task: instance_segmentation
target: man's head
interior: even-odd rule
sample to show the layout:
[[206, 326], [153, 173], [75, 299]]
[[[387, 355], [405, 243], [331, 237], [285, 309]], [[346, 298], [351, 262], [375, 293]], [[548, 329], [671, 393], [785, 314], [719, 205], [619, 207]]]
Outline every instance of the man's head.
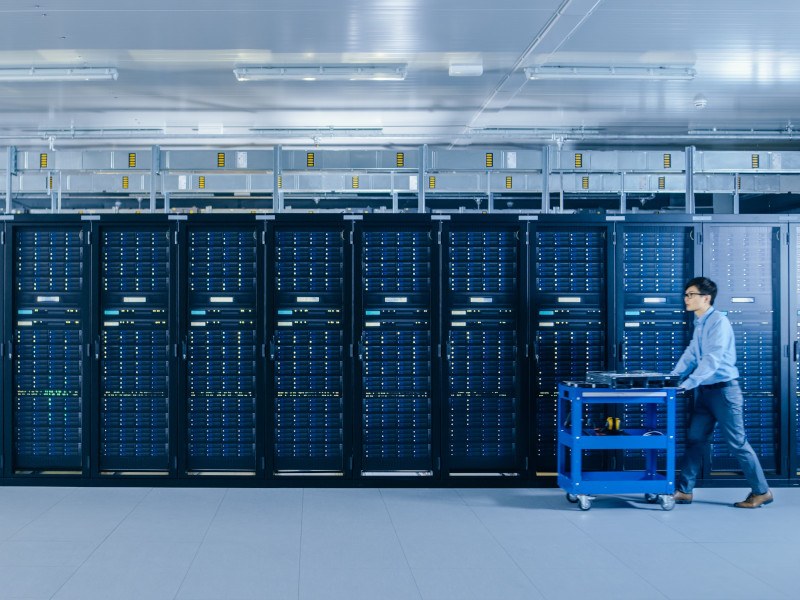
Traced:
[[696, 277], [687, 282], [684, 289], [684, 299], [686, 310], [701, 314], [705, 312], [709, 307], [713, 305], [717, 294], [717, 287], [715, 283], [709, 279], [704, 277]]

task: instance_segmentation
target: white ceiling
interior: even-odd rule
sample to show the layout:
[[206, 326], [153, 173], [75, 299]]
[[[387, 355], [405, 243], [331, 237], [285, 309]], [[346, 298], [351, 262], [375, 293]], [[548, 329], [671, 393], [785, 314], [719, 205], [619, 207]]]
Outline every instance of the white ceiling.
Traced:
[[[749, 129], [748, 138], [789, 140], [784, 132], [800, 121], [800, 3], [795, 0], [671, 0], [327, 0], [137, 0], [131, 4], [106, 0], [0, 0], [0, 68], [88, 66], [118, 68], [118, 81], [54, 83], [0, 83], [0, 144], [23, 143], [52, 136], [59, 143], [96, 138], [162, 143], [310, 144], [414, 144], [529, 143], [582, 137], [595, 143], [644, 143], [725, 140]], [[236, 66], [350, 64], [408, 63], [406, 81], [352, 82], [237, 82], [231, 71]], [[680, 65], [697, 70], [693, 81], [526, 81], [523, 67], [539, 65]], [[482, 63], [481, 77], [449, 77], [450, 63]], [[708, 99], [706, 109], [694, 108], [698, 94]]]

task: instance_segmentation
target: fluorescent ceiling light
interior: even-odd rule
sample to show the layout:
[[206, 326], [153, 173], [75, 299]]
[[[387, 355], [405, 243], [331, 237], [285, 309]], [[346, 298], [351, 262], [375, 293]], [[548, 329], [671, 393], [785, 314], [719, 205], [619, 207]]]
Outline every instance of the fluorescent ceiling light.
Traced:
[[387, 64], [380, 65], [283, 66], [247, 67], [234, 69], [233, 73], [238, 81], [258, 81], [281, 80], [299, 81], [332, 80], [340, 81], [345, 80], [370, 80], [374, 81], [387, 80], [405, 80], [407, 64]]
[[481, 76], [483, 72], [483, 64], [451, 64], [449, 67], [449, 76]]
[[695, 69], [688, 67], [656, 66], [626, 66], [622, 67], [586, 66], [556, 66], [544, 65], [525, 68], [526, 77], [531, 80], [597, 79], [664, 80], [692, 80], [695, 75]]
[[116, 80], [119, 72], [114, 68], [91, 68], [87, 67], [65, 68], [33, 68], [8, 68], [0, 69], [0, 82], [48, 82], [71, 81], [93, 81]]

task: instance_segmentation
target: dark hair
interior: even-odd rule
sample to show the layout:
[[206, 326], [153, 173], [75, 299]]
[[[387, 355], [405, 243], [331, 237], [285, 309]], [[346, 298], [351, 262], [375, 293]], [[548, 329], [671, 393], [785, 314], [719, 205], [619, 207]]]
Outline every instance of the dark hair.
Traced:
[[701, 294], [711, 296], [710, 304], [713, 305], [718, 291], [717, 286], [713, 281], [705, 277], [695, 277], [687, 282], [684, 287], [684, 291], [693, 286], [696, 287]]

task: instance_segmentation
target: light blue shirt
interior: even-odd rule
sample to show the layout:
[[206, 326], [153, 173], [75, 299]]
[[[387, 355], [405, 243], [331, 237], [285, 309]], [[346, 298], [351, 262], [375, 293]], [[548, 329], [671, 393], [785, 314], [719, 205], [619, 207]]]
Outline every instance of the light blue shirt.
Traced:
[[737, 379], [740, 373], [735, 365], [736, 361], [735, 338], [730, 322], [726, 316], [711, 307], [706, 313], [694, 321], [694, 332], [690, 343], [671, 373], [685, 379], [679, 386], [685, 389], [692, 389], [700, 385], [705, 385]]

